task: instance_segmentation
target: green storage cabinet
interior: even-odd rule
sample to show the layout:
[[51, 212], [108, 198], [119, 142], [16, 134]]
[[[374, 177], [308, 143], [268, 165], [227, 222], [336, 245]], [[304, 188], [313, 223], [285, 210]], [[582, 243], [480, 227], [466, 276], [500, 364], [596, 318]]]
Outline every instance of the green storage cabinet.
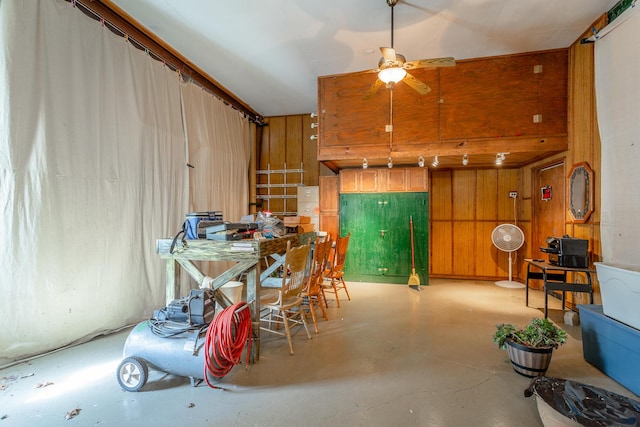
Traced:
[[351, 233], [345, 268], [345, 279], [351, 281], [407, 284], [411, 270], [410, 225], [410, 217], [413, 217], [415, 252], [415, 267], [423, 285], [428, 285], [428, 192], [413, 192], [411, 193], [388, 193], [340, 194], [340, 232], [341, 236]]

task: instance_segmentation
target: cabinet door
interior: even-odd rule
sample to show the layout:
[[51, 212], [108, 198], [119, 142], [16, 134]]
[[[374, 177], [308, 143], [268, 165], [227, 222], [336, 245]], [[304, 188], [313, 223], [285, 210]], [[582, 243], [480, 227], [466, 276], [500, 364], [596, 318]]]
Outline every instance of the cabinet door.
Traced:
[[385, 205], [378, 194], [342, 194], [340, 198], [340, 235], [344, 236], [351, 233], [345, 270], [345, 275], [348, 277], [353, 274], [369, 277], [379, 276], [383, 274], [385, 250], [384, 241], [386, 232], [382, 224]]
[[420, 275], [422, 284], [428, 284], [428, 192], [411, 193], [344, 194], [340, 196], [340, 224], [341, 236], [350, 232], [351, 236], [345, 268], [345, 280], [369, 282], [377, 282], [407, 284], [411, 268], [410, 225], [409, 218], [413, 217], [415, 248], [415, 260], [416, 272]]

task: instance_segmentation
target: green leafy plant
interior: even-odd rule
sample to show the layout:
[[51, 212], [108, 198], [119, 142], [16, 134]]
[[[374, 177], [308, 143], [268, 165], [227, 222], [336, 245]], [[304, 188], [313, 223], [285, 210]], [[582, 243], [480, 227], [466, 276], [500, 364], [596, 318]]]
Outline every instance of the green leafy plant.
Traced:
[[511, 340], [517, 343], [534, 348], [552, 347], [557, 349], [561, 345], [565, 343], [567, 339], [566, 331], [558, 327], [547, 319], [533, 318], [529, 324], [524, 328], [520, 329], [512, 324], [500, 324], [496, 326], [497, 329], [492, 338], [494, 343], [501, 349], [506, 349], [506, 344], [507, 340]]

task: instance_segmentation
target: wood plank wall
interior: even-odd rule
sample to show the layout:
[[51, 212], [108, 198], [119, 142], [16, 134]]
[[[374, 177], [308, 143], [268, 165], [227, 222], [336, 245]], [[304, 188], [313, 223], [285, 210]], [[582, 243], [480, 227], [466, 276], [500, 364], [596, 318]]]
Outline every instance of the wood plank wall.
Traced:
[[[594, 211], [585, 223], [574, 223], [568, 210], [569, 202], [569, 176], [566, 177], [566, 185], [565, 204], [567, 208], [565, 215], [565, 233], [571, 236], [588, 240], [592, 262], [602, 260], [602, 252], [600, 235], [601, 205], [600, 183], [601, 163], [601, 146], [596, 112], [594, 64], [594, 44], [580, 44], [579, 40], [592, 34], [589, 29], [569, 48], [569, 72], [568, 127], [569, 149], [561, 154], [523, 168], [524, 185], [523, 185], [525, 204], [523, 211], [532, 213], [531, 202], [531, 193], [537, 191], [533, 187], [533, 174], [536, 169], [557, 159], [565, 161], [565, 170], [569, 175], [572, 165], [586, 161], [594, 172]], [[586, 294], [576, 293], [568, 293], [568, 306], [588, 302]], [[598, 29], [606, 26], [606, 13], [590, 27]], [[595, 302], [600, 303], [599, 288], [596, 277], [595, 286]], [[572, 279], [577, 282], [586, 282], [585, 278], [578, 275]], [[521, 265], [520, 276], [525, 277], [526, 267]], [[529, 257], [533, 255], [528, 251], [524, 255]]]
[[[482, 279], [494, 279], [508, 277], [508, 254], [497, 250], [491, 242], [491, 233], [496, 226], [505, 222], [513, 223], [515, 215], [521, 216], [518, 199], [516, 199], [515, 213], [513, 199], [509, 198], [509, 191], [521, 191], [521, 173], [519, 169], [470, 169], [438, 170], [432, 169], [430, 180], [431, 211], [430, 218], [431, 234], [430, 273], [431, 277], [448, 277]], [[523, 226], [522, 221], [518, 221], [518, 225]]]
[[[595, 172], [594, 212], [585, 224], [574, 224], [567, 211], [565, 229], [567, 234], [589, 240], [589, 246], [593, 252], [592, 261], [601, 260], [600, 223], [600, 142], [596, 119], [593, 60], [594, 56], [593, 45], [581, 45], [578, 40], [569, 50], [569, 78], [568, 123], [569, 150], [565, 152], [518, 169], [466, 169], [444, 170], [431, 169], [429, 178], [431, 199], [430, 268], [432, 277], [470, 278], [491, 280], [508, 277], [508, 255], [492, 247], [490, 233], [497, 224], [514, 220], [513, 200], [508, 197], [509, 190], [519, 191], [516, 206], [517, 223], [525, 232], [525, 245], [519, 253], [513, 272], [514, 277], [523, 280], [527, 271], [522, 259], [532, 256], [531, 238], [532, 198], [536, 191], [533, 187], [533, 172], [542, 166], [556, 160], [564, 160], [568, 172], [573, 164], [586, 161]], [[302, 161], [309, 164], [309, 173], [305, 173], [305, 185], [317, 185], [319, 174], [328, 175], [325, 168], [317, 165], [314, 157], [316, 144], [307, 138], [314, 132], [310, 127], [311, 118], [307, 115], [266, 118], [268, 126], [262, 129], [259, 152], [259, 169], [265, 169], [270, 162], [273, 168], [282, 166], [283, 162]], [[592, 25], [601, 29], [606, 23], [606, 14]], [[576, 303], [580, 303], [580, 294], [576, 294]], [[568, 193], [569, 182], [567, 177], [566, 188]], [[333, 178], [332, 187], [337, 187]]]
[[[258, 170], [282, 170], [286, 165], [287, 169], [304, 169], [301, 179], [299, 173], [288, 173], [286, 177], [287, 183], [297, 183], [307, 186], [317, 186], [320, 166], [317, 160], [317, 140], [311, 140], [310, 136], [316, 133], [310, 124], [316, 121], [307, 114], [300, 115], [281, 116], [265, 118], [257, 151], [258, 158], [256, 163]], [[269, 207], [272, 212], [297, 212], [297, 200], [293, 198], [271, 198]], [[296, 195], [298, 191], [294, 188], [272, 187], [270, 191], [271, 195], [279, 196], [286, 195]], [[271, 184], [282, 184], [285, 178], [282, 174], [271, 174]], [[267, 184], [268, 176], [260, 173], [257, 177], [257, 184]], [[267, 189], [260, 187], [257, 191], [258, 204], [261, 200], [258, 196], [267, 194]], [[262, 208], [256, 210], [267, 210], [267, 200], [263, 200]]]

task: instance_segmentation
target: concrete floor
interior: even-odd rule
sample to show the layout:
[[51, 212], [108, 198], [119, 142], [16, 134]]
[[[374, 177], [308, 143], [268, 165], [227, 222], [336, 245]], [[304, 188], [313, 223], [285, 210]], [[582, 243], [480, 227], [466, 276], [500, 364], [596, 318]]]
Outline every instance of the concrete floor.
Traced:
[[[504, 322], [522, 324], [542, 315], [543, 299], [540, 291], [531, 292], [530, 309], [524, 306], [524, 289], [501, 288], [490, 282], [433, 280], [419, 292], [402, 285], [348, 283], [352, 298], [339, 309], [333, 304], [329, 311], [329, 321], [321, 321], [319, 334], [309, 340], [299, 331], [294, 338], [295, 356], [289, 355], [286, 339], [263, 333], [259, 364], [236, 366], [219, 384], [223, 389], [211, 389], [204, 384], [194, 388], [186, 378], [151, 371], [147, 385], [140, 392], [125, 392], [117, 384], [115, 371], [122, 358], [122, 348], [130, 329], [0, 370], [0, 426], [190, 426], [466, 426], [542, 426], [534, 398], [525, 398], [522, 393], [531, 380], [514, 372], [505, 351], [498, 350], [490, 340], [496, 324]], [[551, 299], [550, 318], [566, 328], [569, 341], [555, 352], [547, 375], [571, 379], [598, 386], [631, 397], [638, 398], [583, 359], [580, 326], [564, 326], [558, 300]], [[81, 409], [77, 416], [65, 421], [65, 414], [76, 408]]]

